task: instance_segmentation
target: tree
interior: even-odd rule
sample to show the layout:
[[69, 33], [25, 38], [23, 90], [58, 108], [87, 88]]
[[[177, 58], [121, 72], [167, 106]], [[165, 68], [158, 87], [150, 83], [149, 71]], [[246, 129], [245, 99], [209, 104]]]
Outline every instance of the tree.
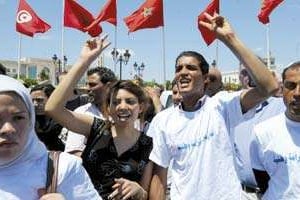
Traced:
[[40, 81], [49, 80], [49, 78], [50, 70], [48, 68], [44, 67], [41, 71], [39, 75]]

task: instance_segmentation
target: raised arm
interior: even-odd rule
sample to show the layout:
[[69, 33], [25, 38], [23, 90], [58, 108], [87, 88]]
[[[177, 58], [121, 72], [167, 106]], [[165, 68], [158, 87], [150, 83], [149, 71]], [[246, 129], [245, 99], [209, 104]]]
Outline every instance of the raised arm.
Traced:
[[94, 38], [87, 41], [82, 48], [81, 53], [78, 60], [67, 74], [60, 84], [59, 84], [50, 97], [45, 107], [46, 114], [53, 118], [60, 124], [65, 127], [74, 132], [81, 133], [88, 136], [93, 122], [93, 117], [85, 114], [76, 113], [65, 108], [65, 105], [67, 101], [69, 96], [72, 92], [76, 84], [90, 65], [110, 43], [107, 40], [107, 35], [101, 39], [99, 38]]
[[275, 94], [279, 87], [276, 81], [269, 70], [267, 68], [264, 63], [260, 61], [254, 53], [244, 45], [236, 35], [228, 22], [222, 17], [216, 14], [212, 16], [206, 13], [204, 14], [209, 22], [200, 21], [200, 25], [205, 27], [214, 32], [217, 38], [223, 42], [236, 56], [244, 65], [253, 78], [257, 86], [257, 87], [246, 90], [241, 94], [241, 105], [244, 113], [265, 99], [274, 94]]

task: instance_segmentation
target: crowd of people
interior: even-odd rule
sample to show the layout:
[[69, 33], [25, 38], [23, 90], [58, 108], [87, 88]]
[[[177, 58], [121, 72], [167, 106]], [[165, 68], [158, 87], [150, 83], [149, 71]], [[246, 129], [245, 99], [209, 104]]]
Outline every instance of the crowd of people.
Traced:
[[[175, 75], [171, 85], [172, 104], [167, 103], [167, 99], [162, 97], [162, 91], [155, 88], [147, 87], [130, 80], [118, 80], [110, 69], [103, 67], [89, 68], [92, 63], [110, 44], [107, 36], [89, 39], [84, 45], [77, 61], [61, 79], [56, 87], [48, 83], [39, 84], [29, 89], [17, 80], [6, 75], [5, 67], [0, 64], [0, 199], [18, 200], [22, 199], [61, 200], [83, 199], [142, 200], [186, 199], [205, 200], [219, 199], [230, 200], [249, 200], [300, 199], [300, 135], [300, 62], [292, 63], [284, 69], [281, 79], [269, 70], [258, 56], [246, 47], [233, 30], [227, 20], [221, 16], [205, 14], [206, 21], [200, 21], [199, 25], [208, 29], [232, 51], [242, 65], [239, 78], [242, 88], [238, 91], [225, 91], [220, 70], [210, 67], [204, 56], [195, 51], [182, 51], [175, 60]], [[75, 85], [87, 70], [88, 97], [82, 98], [76, 92]], [[48, 191], [48, 183], [50, 179], [56, 183], [55, 191]], [[50, 154], [59, 151], [58, 158], [53, 159]]]

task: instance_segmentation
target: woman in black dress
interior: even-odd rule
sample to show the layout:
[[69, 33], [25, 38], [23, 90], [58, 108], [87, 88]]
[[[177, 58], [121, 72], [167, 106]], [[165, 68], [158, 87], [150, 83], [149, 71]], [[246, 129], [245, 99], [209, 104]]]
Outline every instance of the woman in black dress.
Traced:
[[152, 164], [148, 158], [152, 148], [152, 139], [135, 128], [135, 121], [142, 116], [145, 109], [146, 102], [146, 98], [142, 88], [129, 81], [119, 81], [111, 84], [107, 91], [107, 96], [105, 109], [105, 113], [108, 120], [104, 121], [85, 114], [75, 113], [63, 107], [68, 98], [68, 93], [73, 90], [74, 86], [89, 66], [109, 44], [105, 38], [101, 39], [92, 39], [87, 42], [83, 48], [79, 59], [53, 93], [46, 104], [46, 112], [53, 118], [61, 124], [71, 130], [85, 135], [88, 139], [86, 148], [82, 156], [84, 165], [90, 176], [95, 187], [101, 196], [105, 199], [148, 199], [148, 190], [152, 175]]

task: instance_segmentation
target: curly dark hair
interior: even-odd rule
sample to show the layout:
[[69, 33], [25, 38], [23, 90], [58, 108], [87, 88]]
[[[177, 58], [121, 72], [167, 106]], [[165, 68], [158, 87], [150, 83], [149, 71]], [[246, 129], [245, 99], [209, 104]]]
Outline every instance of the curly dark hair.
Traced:
[[31, 93], [35, 91], [40, 91], [40, 90], [44, 92], [47, 97], [51, 97], [50, 96], [55, 89], [55, 87], [51, 84], [39, 84], [41, 85], [37, 85], [32, 88], [30, 92]]
[[106, 84], [108, 82], [113, 82], [117, 81], [117, 79], [113, 71], [108, 68], [104, 67], [94, 67], [96, 68], [92, 68], [87, 71], [87, 76], [89, 76], [93, 74], [97, 73], [101, 79], [100, 81], [104, 84]]

